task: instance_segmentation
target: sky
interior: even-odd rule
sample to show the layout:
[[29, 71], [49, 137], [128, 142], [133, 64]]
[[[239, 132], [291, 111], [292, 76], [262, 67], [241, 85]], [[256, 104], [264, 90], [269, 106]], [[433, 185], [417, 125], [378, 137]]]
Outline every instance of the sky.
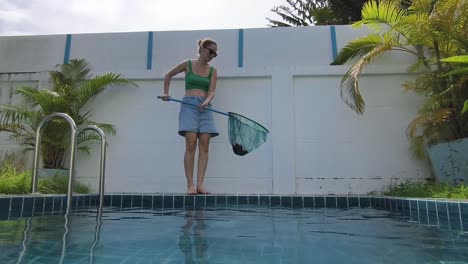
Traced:
[[163, 31], [256, 28], [263, 28], [268, 27], [266, 18], [279, 19], [277, 15], [269, 10], [275, 6], [287, 5], [286, 0], [0, 0], [0, 36], [37, 35], [91, 33], [122, 32]]

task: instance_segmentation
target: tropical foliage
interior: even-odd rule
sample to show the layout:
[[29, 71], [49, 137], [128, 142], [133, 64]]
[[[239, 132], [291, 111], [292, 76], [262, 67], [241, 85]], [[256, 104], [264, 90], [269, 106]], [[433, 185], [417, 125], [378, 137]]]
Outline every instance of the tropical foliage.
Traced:
[[[81, 112], [82, 108], [93, 98], [109, 87], [122, 87], [134, 84], [123, 78], [119, 74], [109, 73], [99, 76], [92, 77], [89, 64], [84, 59], [76, 59], [67, 64], [60, 65], [60, 70], [50, 72], [52, 83], [50, 89], [38, 89], [34, 87], [22, 87], [16, 88], [15, 93], [23, 97], [27, 103], [23, 105], [0, 105], [0, 133], [8, 133], [9, 139], [24, 147], [25, 151], [34, 150], [35, 140], [35, 132], [42, 119], [55, 112], [67, 113], [75, 122], [78, 128], [89, 125], [95, 125], [101, 128], [107, 134], [115, 134], [115, 128], [111, 124], [95, 122], [91, 120], [93, 114], [91, 110]], [[42, 135], [41, 149], [44, 168], [63, 168], [70, 144], [70, 130], [69, 125], [64, 119], [53, 119], [45, 125]], [[90, 145], [93, 141], [100, 140], [99, 136], [90, 132], [83, 132], [78, 136], [77, 145], [79, 150], [89, 152]]]
[[[464, 55], [460, 56], [455, 56], [447, 58], [442, 60], [443, 62], [459, 64], [468, 64], [468, 55]], [[468, 75], [468, 66], [465, 65], [460, 68], [455, 69], [447, 73], [448, 76], [457, 75]], [[462, 115], [465, 115], [468, 110], [468, 99], [464, 101], [464, 103], [462, 111]], [[461, 84], [466, 87], [468, 80], [468, 78], [463, 78]], [[468, 88], [464, 88], [467, 89], [468, 89]]]
[[419, 115], [408, 126], [407, 133], [411, 141], [411, 148], [416, 157], [425, 159], [425, 145], [463, 138], [468, 136], [468, 117], [465, 113], [468, 96], [468, 85], [466, 72], [460, 69], [457, 65], [444, 60], [449, 57], [468, 54], [468, 1], [460, 0], [415, 0], [403, 7], [400, 0], [385, 0], [379, 1], [371, 0], [364, 5], [362, 11], [362, 20], [354, 23], [352, 27], [360, 27], [365, 25], [371, 30], [370, 34], [347, 43], [332, 64], [336, 65], [343, 64], [353, 59], [357, 60], [350, 68], [341, 80], [341, 94], [342, 98], [348, 106], [359, 114], [363, 114], [366, 106], [359, 88], [359, 78], [362, 72], [373, 60], [382, 55], [391, 52], [403, 52], [413, 55], [416, 62], [407, 69], [418, 76], [413, 81], [407, 81], [403, 85], [405, 91], [411, 91], [421, 95], [426, 98], [419, 110]]
[[282, 5], [273, 7], [271, 10], [283, 20], [276, 20], [269, 18], [265, 18], [269, 21], [269, 26], [274, 27], [290, 27], [299, 26], [322, 25], [327, 25], [348, 24], [354, 21], [360, 20], [361, 16], [361, 9], [363, 5], [367, 0], [286, 0], [289, 5]]
[[[12, 159], [8, 158], [0, 162], [0, 194], [26, 194], [30, 193], [31, 187], [31, 171], [25, 170], [15, 165]], [[68, 187], [68, 176], [61, 176], [55, 175], [49, 178], [39, 179], [38, 186], [39, 193], [50, 194], [56, 193], [59, 194], [67, 193]], [[78, 182], [74, 182], [74, 192], [81, 193], [89, 193], [91, 189], [87, 186]]]
[[468, 187], [462, 184], [456, 186], [446, 183], [427, 183], [417, 182], [406, 181], [398, 183], [391, 183], [388, 188], [384, 193], [384, 195], [391, 196], [405, 197], [436, 198], [466, 199], [468, 199]]

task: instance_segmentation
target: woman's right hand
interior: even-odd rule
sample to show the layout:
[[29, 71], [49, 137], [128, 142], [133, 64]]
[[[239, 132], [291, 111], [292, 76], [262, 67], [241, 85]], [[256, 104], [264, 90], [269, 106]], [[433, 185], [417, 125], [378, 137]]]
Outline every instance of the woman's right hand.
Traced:
[[162, 96], [158, 96], [158, 98], [162, 99], [164, 101], [168, 101], [170, 98], [169, 94], [163, 94]]

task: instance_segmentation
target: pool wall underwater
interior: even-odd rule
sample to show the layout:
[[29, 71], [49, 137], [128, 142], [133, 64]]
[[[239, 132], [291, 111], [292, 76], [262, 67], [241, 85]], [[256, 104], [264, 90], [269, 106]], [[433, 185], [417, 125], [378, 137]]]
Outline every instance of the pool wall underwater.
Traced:
[[[244, 205], [290, 208], [333, 208], [337, 209], [360, 208], [371, 208], [389, 211], [393, 213], [405, 216], [412, 223], [444, 229], [468, 231], [468, 201], [464, 200], [426, 199], [385, 197], [377, 196], [300, 196], [290, 195], [286, 196], [272, 195], [195, 195], [197, 196], [178, 194], [109, 194], [104, 196], [104, 207], [127, 209], [136, 208], [141, 208], [161, 210], [186, 209], [197, 209]], [[66, 209], [66, 195], [29, 195], [25, 196], [9, 195], [0, 197], [0, 220], [7, 220], [19, 218], [52, 214], [63, 214]], [[77, 195], [73, 196], [72, 210], [96, 207], [99, 200], [97, 195]]]

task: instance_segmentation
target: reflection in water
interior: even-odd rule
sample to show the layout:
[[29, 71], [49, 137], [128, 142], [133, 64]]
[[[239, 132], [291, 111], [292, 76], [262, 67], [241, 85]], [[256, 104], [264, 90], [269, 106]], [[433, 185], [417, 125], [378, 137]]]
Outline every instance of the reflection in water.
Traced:
[[[102, 226], [102, 208], [98, 208], [97, 213], [96, 219], [96, 223], [94, 233], [93, 241], [90, 247], [89, 254], [89, 262], [90, 264], [94, 263], [94, 252], [95, 248], [99, 241], [101, 228]], [[65, 218], [65, 222], [64, 226], [65, 230], [62, 241], [63, 241], [62, 248], [62, 252], [60, 262], [62, 264], [65, 256], [66, 256], [66, 249], [67, 237], [70, 231], [69, 220], [68, 212], [67, 212], [64, 217]]]
[[26, 221], [26, 225], [24, 231], [23, 230], [22, 248], [21, 252], [18, 258], [17, 264], [21, 262], [26, 252], [27, 246], [26, 248], [28, 238], [29, 236], [29, 232], [31, 225], [31, 218], [33, 217], [28, 217]]
[[65, 256], [66, 248], [67, 234], [68, 236], [69, 230], [68, 224], [69, 222], [69, 212], [68, 209], [64, 216], [64, 231], [65, 229], [62, 239], [62, 249], [61, 253], [60, 264], [62, 264]]
[[[33, 217], [28, 217], [24, 223], [25, 224], [21, 241], [21, 250], [16, 261], [16, 264], [27, 263], [31, 263], [31, 260], [27, 260], [32, 256], [28, 256], [30, 251], [34, 252], [38, 250], [37, 245], [34, 240], [38, 238], [31, 238], [31, 232], [33, 233], [36, 231], [30, 231], [37, 226], [41, 229], [41, 223], [37, 223]], [[61, 250], [56, 252], [59, 253], [55, 255], [57, 263], [67, 263], [67, 244], [70, 244], [70, 238], [72, 229], [71, 224], [73, 217], [68, 211], [63, 216], [63, 234], [61, 236]], [[94, 253], [95, 249], [98, 244], [100, 239], [100, 235], [102, 224], [102, 209], [99, 207], [95, 220], [96, 221], [94, 230], [93, 239], [89, 249], [89, 263], [91, 264], [95, 262]], [[54, 255], [52, 252], [54, 251], [49, 251], [48, 257], [52, 259]], [[34, 258], [38, 260], [38, 257]]]
[[278, 263], [286, 260], [290, 263], [326, 263], [357, 263], [361, 264], [388, 263], [465, 263], [468, 258], [468, 238], [466, 233], [452, 230], [441, 230], [429, 227], [417, 227], [401, 218], [382, 218], [389, 213], [370, 209], [349, 210], [317, 209], [247, 208], [229, 208], [210, 209], [203, 211], [165, 210], [127, 210], [105, 211], [102, 220], [96, 217], [95, 210], [77, 211], [68, 216], [68, 223], [63, 215], [50, 215], [4, 221], [0, 221], [0, 263], [20, 264], [37, 263], [87, 263], [133, 263]]
[[101, 215], [102, 217], [102, 207], [100, 207], [99, 206], [98, 211], [96, 218], [96, 223], [94, 235], [94, 239], [92, 244], [90, 248], [90, 255], [89, 262], [90, 264], [94, 263], [94, 250], [99, 241], [101, 228], [102, 224]]
[[178, 244], [180, 249], [183, 253], [185, 257], [185, 263], [207, 263], [207, 259], [206, 252], [208, 248], [208, 245], [204, 236], [204, 231], [206, 226], [204, 222], [204, 211], [200, 210], [192, 210], [190, 211], [186, 211], [185, 217], [186, 223], [182, 226]]

